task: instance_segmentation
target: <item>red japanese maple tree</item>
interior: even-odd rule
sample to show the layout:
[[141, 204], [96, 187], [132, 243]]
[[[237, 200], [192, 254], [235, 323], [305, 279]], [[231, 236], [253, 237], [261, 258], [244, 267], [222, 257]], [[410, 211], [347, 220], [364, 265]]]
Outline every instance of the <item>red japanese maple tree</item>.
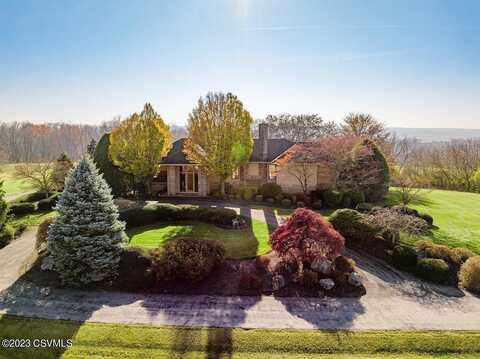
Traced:
[[299, 272], [303, 272], [303, 263], [310, 263], [316, 258], [323, 258], [331, 260], [340, 255], [345, 246], [345, 240], [342, 235], [335, 230], [332, 225], [319, 214], [311, 210], [304, 208], [298, 208], [292, 214], [286, 222], [278, 227], [271, 235], [269, 242], [273, 249], [279, 253], [282, 257], [289, 257], [294, 259], [297, 263]]

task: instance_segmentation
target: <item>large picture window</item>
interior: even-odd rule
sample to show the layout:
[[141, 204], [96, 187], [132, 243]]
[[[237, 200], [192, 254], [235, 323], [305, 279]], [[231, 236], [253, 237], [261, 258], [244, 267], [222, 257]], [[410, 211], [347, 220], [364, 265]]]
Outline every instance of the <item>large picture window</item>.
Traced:
[[198, 192], [198, 170], [196, 170], [194, 166], [182, 166], [180, 169], [180, 192], [189, 193], [194, 193]]

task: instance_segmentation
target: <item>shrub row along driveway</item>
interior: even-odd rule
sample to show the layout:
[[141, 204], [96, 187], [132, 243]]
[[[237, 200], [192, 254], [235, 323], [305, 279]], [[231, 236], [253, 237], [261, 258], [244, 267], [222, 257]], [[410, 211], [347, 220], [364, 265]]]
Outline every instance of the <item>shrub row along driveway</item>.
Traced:
[[[21, 280], [12, 285], [12, 281], [19, 275], [22, 265], [30, 260], [33, 247], [32, 229], [19, 239], [0, 251], [0, 266], [2, 273], [0, 284], [0, 314], [20, 315], [44, 318], [131, 324], [204, 326], [255, 328], [336, 329], [399, 329], [480, 330], [480, 299], [452, 288], [427, 284], [394, 269], [374, 258], [349, 251], [349, 255], [357, 261], [367, 289], [367, 294], [361, 298], [278, 298], [274, 296], [250, 297], [236, 297], [153, 295], [55, 289], [47, 296], [41, 295], [41, 288]], [[12, 262], [11, 257], [14, 252], [18, 253]]]

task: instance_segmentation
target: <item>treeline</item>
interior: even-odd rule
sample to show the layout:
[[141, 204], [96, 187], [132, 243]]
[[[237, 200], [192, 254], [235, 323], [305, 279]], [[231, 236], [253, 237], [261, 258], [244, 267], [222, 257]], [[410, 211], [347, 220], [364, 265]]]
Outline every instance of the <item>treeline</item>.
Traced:
[[[36, 124], [28, 122], [7, 122], [0, 123], [0, 163], [20, 163], [43, 162], [53, 161], [58, 158], [61, 153], [66, 153], [72, 160], [78, 160], [85, 152], [92, 139], [97, 142], [103, 134], [109, 132], [121, 122], [120, 117], [110, 121], [104, 122], [99, 125], [73, 124], [67, 123], [46, 123]], [[172, 125], [171, 131], [174, 138], [184, 137], [185, 133], [184, 127]]]
[[395, 152], [397, 176], [395, 185], [402, 186], [435, 188], [471, 192], [480, 192], [480, 139], [471, 139], [453, 140], [446, 142], [425, 144], [416, 139], [407, 138], [395, 141]]

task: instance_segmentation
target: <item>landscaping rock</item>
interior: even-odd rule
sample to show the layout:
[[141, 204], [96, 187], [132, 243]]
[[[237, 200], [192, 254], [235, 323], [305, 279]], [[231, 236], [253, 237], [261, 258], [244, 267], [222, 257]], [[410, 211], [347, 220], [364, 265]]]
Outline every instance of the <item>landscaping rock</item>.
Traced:
[[356, 287], [358, 287], [362, 286], [362, 283], [360, 275], [356, 272], [351, 272], [348, 277], [348, 283]]
[[334, 281], [332, 279], [328, 278], [324, 279], [319, 280], [319, 284], [323, 289], [327, 290], [331, 290], [335, 285]]
[[272, 289], [273, 291], [277, 291], [284, 287], [285, 285], [285, 280], [283, 276], [281, 275], [276, 275], [272, 277]]
[[317, 258], [312, 262], [311, 267], [311, 269], [317, 272], [324, 274], [328, 274], [332, 272], [332, 262], [323, 258]]
[[43, 296], [49, 296], [50, 292], [51, 292], [50, 287], [45, 287], [40, 290], [40, 294]]
[[43, 260], [41, 266], [41, 270], [47, 271], [52, 271], [54, 268], [54, 261], [52, 256], [46, 256]]

